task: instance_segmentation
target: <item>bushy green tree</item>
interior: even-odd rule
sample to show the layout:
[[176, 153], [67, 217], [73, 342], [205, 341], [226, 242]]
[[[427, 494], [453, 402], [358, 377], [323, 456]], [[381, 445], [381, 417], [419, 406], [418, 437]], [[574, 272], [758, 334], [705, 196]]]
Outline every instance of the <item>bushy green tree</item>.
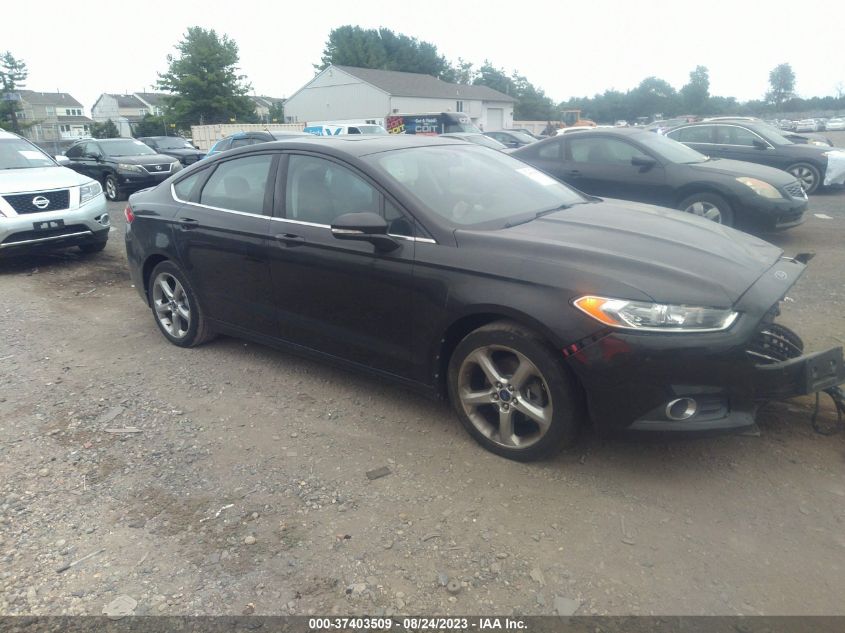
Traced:
[[14, 57], [10, 51], [6, 51], [0, 58], [0, 124], [19, 134], [24, 126], [19, 121], [17, 113], [20, 109], [20, 100], [12, 98], [16, 91], [25, 87], [25, 82], [28, 76], [28, 71], [25, 62]]
[[247, 95], [251, 87], [244, 76], [238, 72], [239, 57], [237, 44], [225, 35], [219, 36], [215, 30], [207, 30], [200, 27], [190, 27], [181, 42], [177, 44], [178, 56], [168, 55], [167, 59], [169, 66], [167, 72], [159, 74], [158, 88], [172, 94], [164, 100], [167, 118], [181, 125], [223, 123], [234, 120], [243, 121], [255, 119], [255, 106]]
[[769, 76], [770, 91], [766, 93], [766, 101], [774, 106], [776, 110], [780, 110], [781, 106], [787, 101], [795, 96], [795, 74], [789, 63], [778, 64], [770, 73]]
[[90, 127], [90, 133], [93, 138], [103, 139], [120, 137], [120, 133], [115, 123], [110, 118], [101, 123], [97, 122], [93, 123]]
[[132, 126], [132, 132], [134, 137], [156, 136], [161, 136], [174, 135], [174, 129], [169, 126], [164, 116], [156, 116], [146, 113], [143, 118]]
[[269, 109], [268, 117], [271, 122], [285, 123], [284, 104], [281, 100], [273, 103]]
[[435, 45], [384, 28], [372, 29], [364, 29], [358, 26], [346, 25], [331, 30], [320, 63], [315, 66], [321, 71], [331, 64], [365, 68], [401, 71], [428, 74], [439, 78], [445, 76], [451, 69], [445, 58], [439, 54]]
[[689, 75], [689, 82], [680, 89], [681, 96], [684, 108], [688, 113], [693, 113], [698, 114], [706, 112], [708, 108], [709, 92], [709, 70], [704, 66], [698, 65]]

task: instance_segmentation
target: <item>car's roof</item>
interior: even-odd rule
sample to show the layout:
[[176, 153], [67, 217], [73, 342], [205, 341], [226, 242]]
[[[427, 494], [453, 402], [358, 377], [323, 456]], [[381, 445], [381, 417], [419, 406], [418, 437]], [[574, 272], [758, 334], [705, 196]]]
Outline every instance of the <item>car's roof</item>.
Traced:
[[289, 140], [275, 141], [229, 150], [226, 154], [231, 156], [237, 153], [246, 153], [273, 148], [311, 149], [315, 148], [328, 149], [333, 153], [356, 157], [382, 152], [416, 147], [420, 147], [464, 144], [470, 146], [474, 144], [453, 138], [440, 139], [436, 136], [410, 135], [398, 134], [400, 135], [365, 135], [317, 136], [309, 135], [301, 137], [297, 136], [293, 137]]

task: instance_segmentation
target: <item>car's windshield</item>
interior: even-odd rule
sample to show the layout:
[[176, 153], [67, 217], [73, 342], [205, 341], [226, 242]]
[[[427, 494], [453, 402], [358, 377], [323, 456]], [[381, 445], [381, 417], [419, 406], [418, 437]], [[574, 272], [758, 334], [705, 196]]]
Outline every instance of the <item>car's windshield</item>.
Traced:
[[765, 139], [774, 145], [785, 145], [794, 144], [794, 143], [782, 135], [781, 131], [772, 125], [760, 122], [762, 123], [755, 123], [753, 130], [765, 137]]
[[36, 147], [25, 141], [13, 138], [0, 140], [0, 169], [21, 169], [58, 166], [55, 161], [41, 151]]
[[461, 145], [410, 148], [374, 154], [364, 158], [385, 174], [388, 179], [419, 202], [424, 208], [458, 226], [476, 226], [480, 228], [500, 228], [521, 219], [531, 218], [537, 213], [588, 201], [584, 197], [554, 179], [531, 167], [502, 153], [478, 146]]
[[523, 132], [515, 131], [511, 131], [507, 133], [513, 138], [517, 140], [522, 143], [529, 144], [537, 141], [537, 139]]
[[163, 138], [157, 138], [153, 140], [157, 147], [163, 149], [194, 149], [190, 143], [184, 139], [179, 137], [165, 137]]
[[653, 152], [670, 162], [675, 163], [684, 163], [688, 164], [708, 161], [708, 157], [692, 149], [681, 143], [666, 137], [667, 136], [650, 133], [636, 135], [636, 140]]
[[99, 142], [104, 151], [107, 155], [116, 157], [123, 156], [152, 155], [157, 153], [141, 141], [129, 139], [116, 139], [114, 140], [101, 140]]

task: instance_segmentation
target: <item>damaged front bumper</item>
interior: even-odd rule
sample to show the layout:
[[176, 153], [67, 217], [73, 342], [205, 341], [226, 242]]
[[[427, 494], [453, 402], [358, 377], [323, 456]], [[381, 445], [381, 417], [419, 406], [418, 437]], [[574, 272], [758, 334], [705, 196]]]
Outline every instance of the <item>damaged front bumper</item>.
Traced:
[[702, 434], [740, 431], [753, 426], [757, 410], [763, 402], [810, 394], [845, 383], [845, 366], [842, 347], [804, 354], [802, 340], [787, 328], [774, 322], [785, 293], [803, 273], [806, 260], [785, 258], [780, 260], [751, 287], [735, 305], [742, 315], [729, 331], [706, 334], [655, 335], [608, 331], [566, 358], [585, 388], [590, 415], [596, 427], [605, 431], [624, 430]]

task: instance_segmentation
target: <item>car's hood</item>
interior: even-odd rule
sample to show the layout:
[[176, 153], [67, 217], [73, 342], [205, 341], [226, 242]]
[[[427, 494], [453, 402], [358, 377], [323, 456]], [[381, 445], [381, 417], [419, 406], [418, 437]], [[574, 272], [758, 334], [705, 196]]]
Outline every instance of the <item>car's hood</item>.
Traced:
[[78, 186], [90, 182], [91, 178], [65, 167], [39, 167], [35, 168], [6, 170], [0, 170], [0, 194], [7, 194], [40, 191]]
[[787, 172], [771, 167], [750, 162], [725, 159], [712, 159], [706, 162], [689, 164], [688, 166], [694, 171], [702, 173], [717, 173], [732, 177], [753, 177], [764, 181], [776, 186], [785, 186], [795, 181], [795, 177]]
[[140, 165], [172, 163], [174, 158], [175, 157], [157, 153], [158, 154], [119, 156], [110, 156], [109, 159], [117, 163]]
[[778, 260], [782, 249], [745, 233], [674, 210], [617, 200], [607, 200], [602, 202], [578, 205], [511, 228], [493, 231], [458, 230], [455, 234], [460, 247], [478, 248], [497, 253], [513, 267], [513, 259], [519, 259], [520, 276], [527, 281], [559, 287], [577, 294], [592, 294], [669, 303], [717, 307], [731, 307], [755, 281]]

